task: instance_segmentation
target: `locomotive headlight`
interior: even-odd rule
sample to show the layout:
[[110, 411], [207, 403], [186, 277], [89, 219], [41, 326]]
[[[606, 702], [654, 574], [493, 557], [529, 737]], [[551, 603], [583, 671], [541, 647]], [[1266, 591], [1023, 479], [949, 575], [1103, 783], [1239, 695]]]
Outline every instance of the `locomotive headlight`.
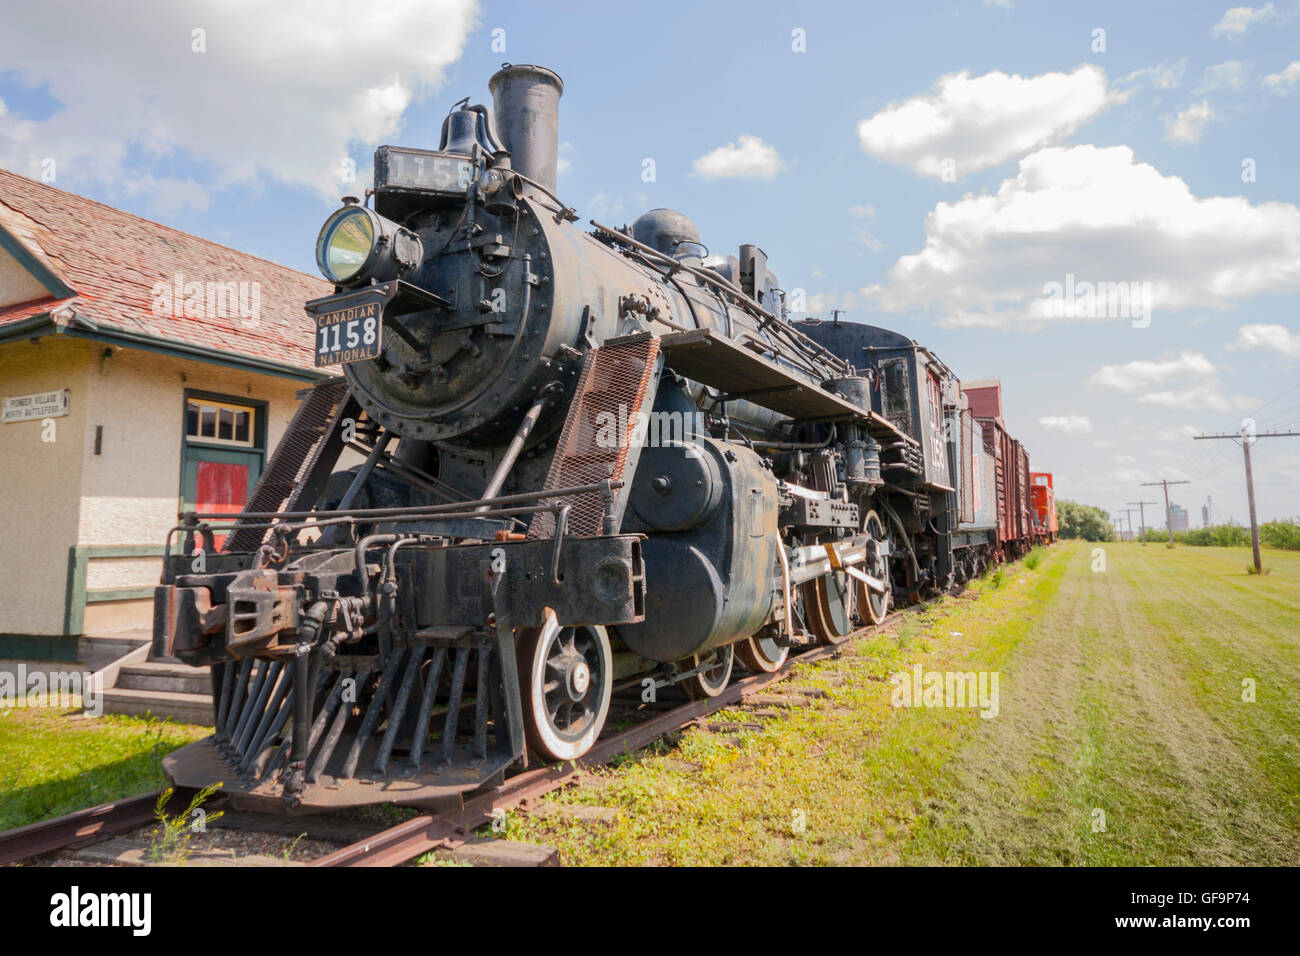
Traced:
[[341, 286], [354, 286], [370, 280], [387, 281], [409, 271], [419, 265], [423, 257], [422, 243], [415, 233], [386, 219], [367, 207], [351, 203], [331, 214], [321, 229], [316, 245], [317, 266], [327, 279]]

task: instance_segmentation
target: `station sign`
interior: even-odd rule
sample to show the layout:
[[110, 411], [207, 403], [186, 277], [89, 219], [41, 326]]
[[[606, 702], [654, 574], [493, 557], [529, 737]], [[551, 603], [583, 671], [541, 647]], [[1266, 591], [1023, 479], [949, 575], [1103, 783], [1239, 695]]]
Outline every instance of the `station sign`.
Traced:
[[70, 389], [63, 389], [18, 396], [7, 396], [3, 398], [3, 423], [13, 423], [67, 416], [69, 412], [70, 398]]

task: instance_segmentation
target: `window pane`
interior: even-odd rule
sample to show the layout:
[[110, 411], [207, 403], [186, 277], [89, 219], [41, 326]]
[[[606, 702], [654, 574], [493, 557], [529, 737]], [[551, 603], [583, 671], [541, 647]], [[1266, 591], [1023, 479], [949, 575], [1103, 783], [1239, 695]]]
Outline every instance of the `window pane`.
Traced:
[[187, 436], [197, 436], [198, 432], [198, 427], [199, 415], [197, 406], [191, 402], [187, 402], [186, 409], [186, 423], [185, 430]]
[[234, 411], [229, 408], [224, 407], [219, 409], [218, 430], [217, 437], [221, 440], [229, 441], [233, 439]]
[[215, 437], [216, 433], [216, 409], [210, 406], [201, 406], [201, 418], [200, 437]]
[[250, 443], [250, 414], [246, 411], [237, 411], [235, 415], [235, 426], [234, 437], [236, 441], [243, 443]]

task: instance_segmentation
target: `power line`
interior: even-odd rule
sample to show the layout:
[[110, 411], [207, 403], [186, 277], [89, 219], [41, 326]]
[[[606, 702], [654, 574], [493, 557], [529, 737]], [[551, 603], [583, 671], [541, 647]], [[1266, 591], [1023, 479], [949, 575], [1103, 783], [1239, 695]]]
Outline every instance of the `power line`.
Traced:
[[1169, 540], [1169, 547], [1174, 547], [1173, 532], [1168, 490], [1169, 485], [1185, 484], [1192, 483], [1188, 480], [1170, 480], [1167, 479], [1155, 482], [1142, 483], [1143, 486], [1154, 486], [1159, 485], [1163, 487], [1164, 493], [1167, 527]]
[[1295, 385], [1286, 389], [1274, 398], [1260, 406], [1254, 411], [1254, 416], [1258, 416], [1263, 409], [1275, 403], [1292, 392], [1300, 389], [1300, 385]]
[[1256, 573], [1261, 573], [1262, 570], [1250, 448], [1253, 443], [1260, 438], [1269, 437], [1300, 437], [1300, 432], [1283, 432], [1277, 431], [1257, 432], [1244, 424], [1241, 430], [1238, 434], [1228, 433], [1194, 436], [1194, 440], [1226, 439], [1239, 443], [1243, 450], [1251, 531], [1253, 559]]
[[1145, 529], [1144, 506], [1148, 504], [1154, 505], [1159, 503], [1154, 501], [1139, 501], [1135, 502], [1127, 502], [1128, 505], [1136, 505], [1139, 507], [1140, 519], [1140, 524], [1141, 542], [1144, 547], [1145, 543]]

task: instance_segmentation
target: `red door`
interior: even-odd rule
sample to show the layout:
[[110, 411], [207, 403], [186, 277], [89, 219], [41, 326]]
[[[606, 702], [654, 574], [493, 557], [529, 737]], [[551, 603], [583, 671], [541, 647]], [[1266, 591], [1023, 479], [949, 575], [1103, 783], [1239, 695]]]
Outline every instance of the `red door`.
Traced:
[[[236, 464], [211, 461], [198, 461], [196, 475], [195, 510], [202, 514], [239, 512], [247, 500], [249, 488], [249, 466], [245, 464]], [[219, 548], [223, 545], [226, 534], [217, 532], [214, 536], [215, 545]]]

